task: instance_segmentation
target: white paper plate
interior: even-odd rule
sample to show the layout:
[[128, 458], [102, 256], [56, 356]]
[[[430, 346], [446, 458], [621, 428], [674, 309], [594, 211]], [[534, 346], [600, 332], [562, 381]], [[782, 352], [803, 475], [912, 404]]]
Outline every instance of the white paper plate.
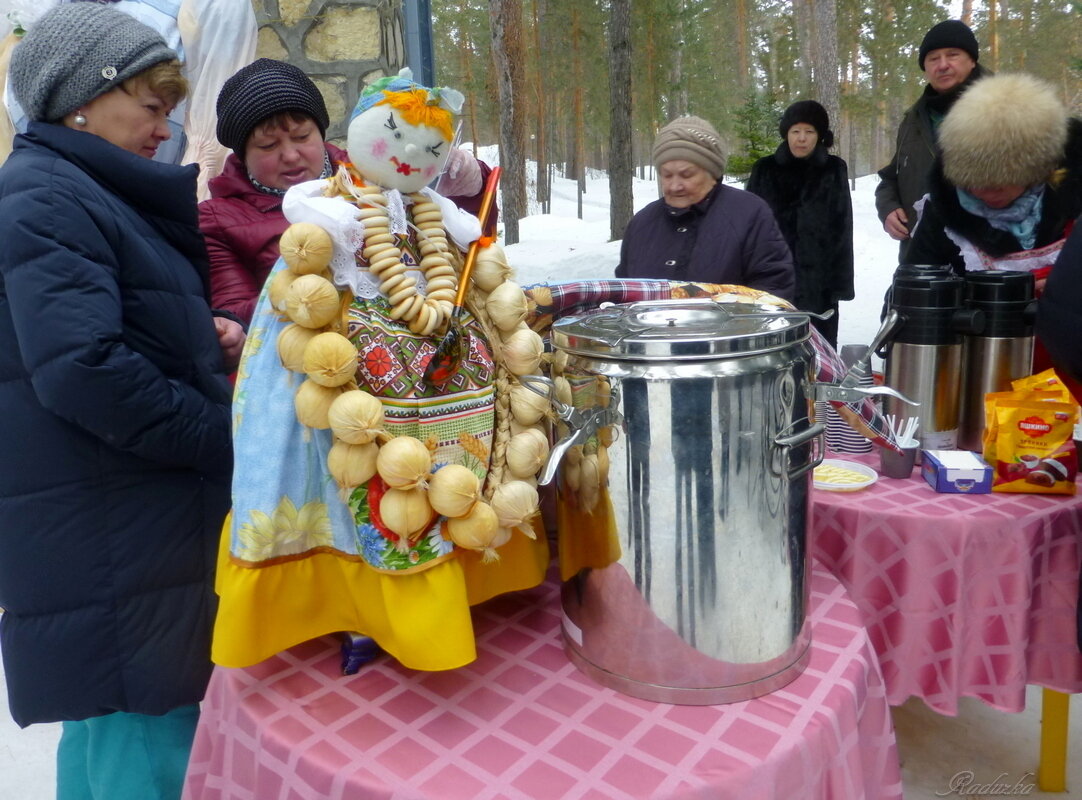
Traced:
[[[857, 491], [866, 488], [877, 481], [878, 475], [873, 468], [855, 462], [839, 459], [824, 459], [820, 466], [816, 467], [813, 476], [813, 484], [815, 488], [828, 491], [847, 492]], [[855, 479], [851, 482], [826, 482], [818, 479], [822, 472], [822, 468], [831, 466], [851, 471], [860, 475], [861, 479]]]

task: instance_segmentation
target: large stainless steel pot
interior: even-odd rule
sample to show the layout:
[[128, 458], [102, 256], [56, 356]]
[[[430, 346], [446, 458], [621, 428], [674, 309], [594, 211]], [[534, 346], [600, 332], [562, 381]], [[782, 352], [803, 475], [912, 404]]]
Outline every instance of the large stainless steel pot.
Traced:
[[629, 695], [662, 702], [709, 705], [743, 700], [770, 692], [795, 678], [805, 666], [809, 643], [805, 541], [811, 470], [821, 458], [823, 425], [813, 422], [814, 362], [807, 315], [771, 312], [753, 305], [690, 300], [643, 302], [597, 310], [555, 322], [551, 338], [560, 363], [567, 354], [560, 390], [574, 399], [548, 472], [558, 471], [558, 520], [565, 645], [574, 663], [600, 683]]

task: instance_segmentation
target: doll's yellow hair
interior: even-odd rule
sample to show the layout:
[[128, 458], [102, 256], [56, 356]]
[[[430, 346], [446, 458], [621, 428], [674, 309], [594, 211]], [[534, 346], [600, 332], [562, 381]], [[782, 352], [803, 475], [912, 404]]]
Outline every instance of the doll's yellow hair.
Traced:
[[383, 91], [384, 98], [374, 105], [389, 105], [400, 113], [405, 121], [414, 126], [424, 125], [438, 130], [446, 141], [450, 141], [453, 135], [452, 126], [452, 113], [436, 104], [425, 89], [414, 89], [403, 91]]

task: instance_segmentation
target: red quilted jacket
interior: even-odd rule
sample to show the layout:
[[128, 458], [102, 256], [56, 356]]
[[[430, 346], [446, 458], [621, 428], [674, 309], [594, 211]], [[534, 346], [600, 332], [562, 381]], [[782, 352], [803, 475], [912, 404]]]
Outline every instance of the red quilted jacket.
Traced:
[[[259, 293], [271, 269], [279, 256], [279, 238], [288, 225], [282, 211], [282, 198], [258, 191], [251, 183], [244, 166], [235, 154], [230, 154], [220, 175], [209, 182], [212, 197], [199, 205], [200, 227], [204, 235], [210, 260], [210, 274], [212, 307], [227, 310], [237, 315], [246, 324], [250, 322]], [[346, 152], [330, 144], [325, 144], [332, 163], [349, 160]]]

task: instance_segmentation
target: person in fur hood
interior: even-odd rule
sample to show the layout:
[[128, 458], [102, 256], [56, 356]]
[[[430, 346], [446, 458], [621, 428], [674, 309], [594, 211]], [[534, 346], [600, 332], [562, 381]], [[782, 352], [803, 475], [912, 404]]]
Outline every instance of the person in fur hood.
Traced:
[[837, 347], [838, 301], [854, 298], [852, 228], [852, 208], [845, 160], [828, 153], [834, 139], [826, 110], [818, 102], [807, 100], [793, 103], [783, 114], [778, 128], [782, 141], [774, 154], [761, 159], [754, 164], [745, 189], [764, 199], [770, 207], [793, 256], [796, 275], [795, 305], [800, 309], [820, 313], [833, 309], [834, 315], [828, 320], [813, 319], [813, 324], [833, 345]]
[[1082, 121], [1071, 119], [1052, 85], [1026, 74], [1004, 74], [977, 81], [955, 104], [940, 128], [941, 154], [933, 166], [929, 187], [909, 251], [908, 262], [922, 264], [950, 264], [956, 272], [997, 269], [1034, 271], [1040, 292], [1044, 277], [1055, 262], [1075, 220], [1082, 211]]

